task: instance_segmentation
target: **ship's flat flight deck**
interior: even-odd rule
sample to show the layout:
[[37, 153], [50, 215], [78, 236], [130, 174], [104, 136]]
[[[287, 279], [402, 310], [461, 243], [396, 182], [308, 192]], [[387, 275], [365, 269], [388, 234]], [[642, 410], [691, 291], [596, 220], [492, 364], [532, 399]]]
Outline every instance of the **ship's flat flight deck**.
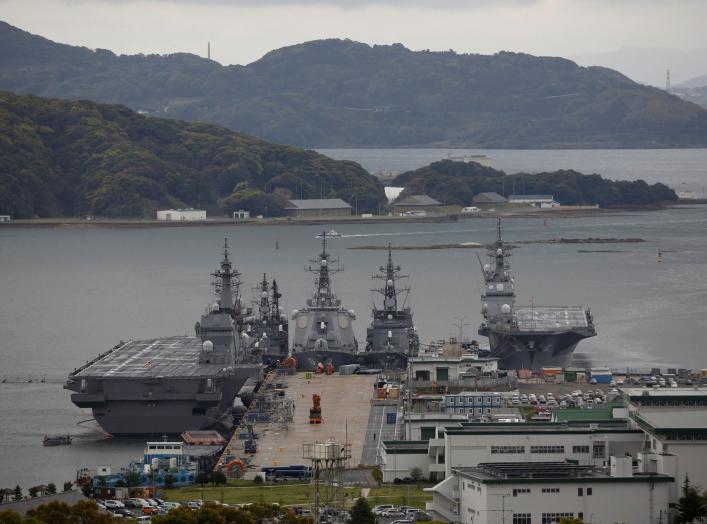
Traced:
[[168, 337], [136, 341], [131, 341], [105, 355], [79, 371], [75, 376], [80, 377], [131, 378], [158, 377], [177, 377], [184, 378], [205, 375], [216, 375], [223, 366], [215, 364], [199, 364], [199, 356], [202, 346], [201, 338], [190, 336], [174, 336]]
[[551, 331], [561, 329], [565, 329], [584, 328], [588, 327], [588, 321], [585, 309], [580, 306], [514, 306], [514, 313], [519, 329], [523, 331]]

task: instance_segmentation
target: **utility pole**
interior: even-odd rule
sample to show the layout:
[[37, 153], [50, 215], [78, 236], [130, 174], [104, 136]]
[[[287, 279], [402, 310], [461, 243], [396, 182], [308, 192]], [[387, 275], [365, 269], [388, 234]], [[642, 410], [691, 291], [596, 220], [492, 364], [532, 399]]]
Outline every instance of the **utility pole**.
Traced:
[[469, 319], [469, 317], [453, 317], [457, 322], [450, 324], [459, 329], [459, 335], [458, 342], [461, 348], [463, 337], [463, 328], [472, 325], [469, 323], [465, 323], [464, 321]]

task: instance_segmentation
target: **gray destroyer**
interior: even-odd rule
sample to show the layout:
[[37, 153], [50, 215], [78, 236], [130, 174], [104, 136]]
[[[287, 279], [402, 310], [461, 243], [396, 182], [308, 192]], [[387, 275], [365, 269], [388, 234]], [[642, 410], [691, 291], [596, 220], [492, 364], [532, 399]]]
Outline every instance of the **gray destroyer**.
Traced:
[[353, 363], [358, 352], [358, 344], [354, 334], [352, 323], [355, 318], [355, 313], [342, 307], [341, 302], [333, 292], [331, 278], [333, 274], [343, 271], [338, 259], [332, 259], [326, 248], [328, 232], [321, 233], [322, 250], [318, 257], [304, 270], [315, 275], [315, 291], [311, 298], [307, 299], [306, 306], [292, 312], [292, 320], [294, 324], [294, 330], [292, 346], [292, 356], [296, 359], [298, 368], [308, 370], [314, 369], [319, 363], [326, 364], [331, 363], [337, 368], [341, 365]]
[[[407, 304], [410, 288], [395, 285], [401, 280], [409, 277], [401, 274], [401, 267], [393, 264], [391, 247], [389, 243], [387, 265], [380, 267], [380, 273], [373, 275], [373, 280], [382, 280], [384, 286], [371, 290], [383, 296], [382, 308], [378, 308], [374, 303], [371, 323], [367, 330], [367, 339], [366, 352], [363, 358], [365, 364], [371, 367], [386, 369], [406, 369], [408, 356], [416, 356], [419, 349], [419, 339], [413, 321], [413, 315], [411, 309]], [[399, 295], [403, 295], [402, 306], [399, 302]]]
[[232, 267], [226, 241], [220, 268], [213, 273], [217, 302], [209, 306], [195, 327], [195, 336], [175, 336], [122, 343], [70, 373], [64, 388], [72, 391], [71, 401], [80, 408], [90, 408], [97, 423], [107, 432], [113, 435], [149, 435], [178, 434], [186, 430], [196, 430], [214, 427], [230, 428], [233, 402], [245, 382], [250, 378], [260, 380], [262, 373], [262, 361], [251, 349], [242, 333], [238, 273]]
[[282, 311], [279, 300], [283, 296], [279, 293], [277, 282], [273, 280], [271, 286], [264, 273], [263, 279], [258, 287], [259, 297], [256, 306], [257, 314], [246, 317], [245, 322], [245, 330], [247, 335], [255, 339], [265, 364], [270, 365], [283, 360], [289, 356], [289, 334], [287, 317]]
[[487, 247], [487, 255], [491, 263], [484, 265], [479, 257], [485, 284], [485, 291], [481, 297], [483, 321], [478, 331], [480, 335], [488, 337], [491, 355], [500, 359], [499, 366], [503, 369], [529, 369], [538, 370], [545, 366], [556, 366], [565, 367], [570, 361], [577, 344], [583, 339], [595, 336], [596, 332], [590, 310], [579, 306], [518, 306], [515, 302], [515, 283], [511, 274], [508, 260], [511, 255], [511, 248], [503, 241], [501, 223], [499, 218], [496, 241]]

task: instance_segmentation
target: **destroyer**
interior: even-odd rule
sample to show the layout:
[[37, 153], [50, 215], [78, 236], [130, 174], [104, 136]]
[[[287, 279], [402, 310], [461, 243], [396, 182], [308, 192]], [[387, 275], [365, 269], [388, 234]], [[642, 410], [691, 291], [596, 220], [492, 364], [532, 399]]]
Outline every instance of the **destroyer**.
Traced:
[[114, 435], [150, 435], [177, 434], [187, 430], [197, 430], [221, 425], [230, 428], [232, 403], [247, 379], [261, 377], [263, 363], [251, 351], [242, 332], [238, 272], [232, 269], [227, 242], [225, 240], [222, 261], [219, 268], [212, 274], [218, 301], [208, 307], [195, 327], [195, 336], [177, 336], [122, 343], [71, 373], [64, 387], [74, 392], [71, 396], [72, 402], [82, 408], [91, 408], [96, 421], [107, 432]]
[[288, 324], [287, 317], [283, 313], [278, 301], [283, 297], [279, 292], [277, 283], [274, 279], [271, 286], [263, 273], [263, 279], [258, 287], [259, 299], [256, 305], [257, 314], [246, 318], [246, 334], [255, 337], [265, 364], [269, 365], [288, 357]]
[[307, 299], [307, 304], [303, 309], [293, 311], [292, 316], [294, 327], [292, 354], [296, 359], [298, 368], [312, 370], [320, 363], [331, 363], [337, 368], [341, 365], [355, 362], [355, 357], [358, 351], [358, 344], [353, 331], [352, 322], [355, 318], [354, 311], [343, 308], [340, 301], [332, 291], [331, 275], [343, 271], [338, 259], [332, 259], [326, 249], [328, 233], [324, 231], [320, 234], [323, 249], [316, 260], [311, 260], [311, 265], [304, 269], [315, 275], [315, 291], [312, 298]]
[[538, 370], [544, 366], [567, 366], [579, 341], [596, 335], [592, 316], [589, 310], [578, 306], [516, 306], [515, 301], [515, 285], [508, 260], [512, 249], [503, 241], [501, 223], [499, 218], [496, 241], [487, 247], [487, 255], [493, 264], [481, 265], [485, 284], [485, 291], [481, 298], [484, 321], [477, 332], [489, 338], [491, 355], [500, 358], [499, 367], [506, 369], [519, 369], [526, 368]]
[[[388, 243], [388, 258], [386, 266], [380, 266], [380, 273], [373, 275], [373, 280], [383, 280], [383, 287], [371, 290], [383, 296], [383, 303], [380, 309], [374, 304], [371, 324], [367, 331], [367, 339], [366, 352], [364, 359], [365, 364], [371, 367], [387, 369], [403, 369], [407, 367], [407, 356], [416, 356], [419, 349], [419, 339], [413, 321], [413, 317], [411, 309], [407, 304], [410, 288], [395, 286], [399, 281], [409, 277], [401, 274], [401, 267], [393, 264], [391, 247]], [[398, 295], [403, 295], [401, 306], [398, 300]]]

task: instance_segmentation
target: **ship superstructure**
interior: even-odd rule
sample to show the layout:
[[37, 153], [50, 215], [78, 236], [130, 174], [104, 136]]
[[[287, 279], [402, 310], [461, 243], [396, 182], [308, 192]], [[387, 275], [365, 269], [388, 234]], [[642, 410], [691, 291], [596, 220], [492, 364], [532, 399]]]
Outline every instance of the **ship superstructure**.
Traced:
[[496, 241], [486, 247], [489, 263], [481, 265], [486, 289], [481, 297], [483, 321], [478, 331], [480, 335], [488, 337], [492, 356], [500, 358], [499, 367], [506, 369], [529, 369], [538, 370], [544, 366], [567, 366], [578, 342], [596, 334], [590, 310], [579, 306], [520, 306], [516, 304], [515, 282], [510, 272], [511, 247], [503, 241], [501, 222], [499, 217]]
[[419, 349], [419, 339], [413, 321], [413, 315], [411, 309], [407, 304], [410, 288], [406, 286], [399, 286], [398, 282], [409, 277], [401, 274], [401, 267], [393, 264], [391, 244], [388, 244], [388, 255], [387, 264], [379, 268], [380, 272], [374, 275], [372, 279], [384, 282], [382, 286], [371, 290], [384, 298], [380, 309], [374, 302], [371, 324], [367, 330], [366, 363], [372, 366], [387, 369], [404, 369], [407, 365], [407, 357], [416, 355]]
[[174, 336], [122, 343], [71, 373], [64, 387], [72, 391], [71, 401], [79, 407], [92, 409], [95, 420], [107, 432], [114, 435], [153, 435], [172, 434], [218, 426], [229, 427], [231, 422], [231, 406], [240, 389], [249, 378], [260, 379], [262, 372], [262, 362], [242, 333], [238, 273], [232, 267], [227, 242], [224, 241], [223, 258], [219, 267], [212, 275], [217, 301], [209, 306], [195, 326], [195, 336]]
[[288, 320], [280, 305], [281, 294], [278, 290], [277, 282], [273, 279], [272, 284], [269, 283], [266, 274], [263, 274], [263, 278], [258, 287], [259, 298], [255, 307], [257, 314], [247, 317], [245, 321], [245, 330], [248, 336], [256, 338], [256, 342], [265, 363], [272, 364], [287, 358], [289, 354], [288, 325]]
[[337, 259], [333, 259], [327, 251], [327, 232], [323, 231], [320, 236], [323, 249], [305, 270], [315, 275], [315, 290], [311, 298], [307, 299], [306, 306], [291, 313], [294, 326], [292, 353], [301, 369], [312, 369], [320, 363], [332, 363], [335, 367], [354, 362], [358, 349], [358, 344], [354, 334], [352, 323], [355, 318], [355, 313], [342, 307], [341, 302], [333, 292], [331, 276], [344, 270]]

